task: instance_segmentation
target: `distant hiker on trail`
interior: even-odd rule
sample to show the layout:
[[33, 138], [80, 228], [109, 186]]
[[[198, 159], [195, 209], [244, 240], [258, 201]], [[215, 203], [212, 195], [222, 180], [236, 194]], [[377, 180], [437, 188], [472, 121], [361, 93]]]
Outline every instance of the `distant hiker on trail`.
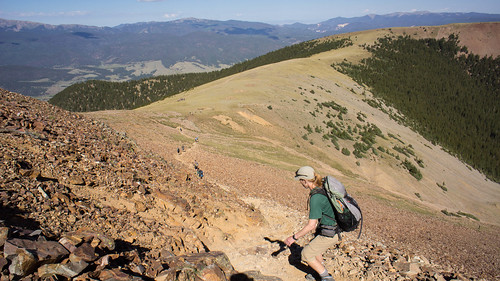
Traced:
[[199, 169], [199, 165], [197, 161], [195, 159], [193, 165], [194, 165], [194, 169], [197, 170]]
[[197, 173], [200, 178], [202, 179], [204, 175], [202, 170], [200, 169], [198, 169]]
[[[300, 238], [312, 231], [316, 231], [316, 235], [303, 249], [301, 253], [301, 260], [306, 263], [320, 275], [322, 281], [333, 281], [334, 279], [323, 265], [323, 258], [322, 254], [329, 248], [333, 246], [339, 242], [339, 238], [337, 230], [337, 225], [333, 208], [326, 196], [319, 195], [318, 191], [323, 187], [323, 179], [320, 175], [316, 174], [313, 168], [308, 166], [304, 166], [297, 170], [295, 174], [295, 179], [300, 181], [301, 185], [310, 191], [309, 202], [309, 219], [307, 224], [299, 231], [285, 239], [285, 244], [289, 247]], [[309, 274], [305, 278], [311, 280], [315, 280], [313, 276]]]

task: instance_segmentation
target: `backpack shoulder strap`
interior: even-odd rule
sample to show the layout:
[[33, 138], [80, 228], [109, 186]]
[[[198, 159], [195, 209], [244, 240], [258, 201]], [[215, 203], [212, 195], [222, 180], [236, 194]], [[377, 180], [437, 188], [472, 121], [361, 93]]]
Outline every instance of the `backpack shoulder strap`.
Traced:
[[325, 191], [324, 187], [319, 187], [321, 188], [314, 188], [310, 193], [310, 197], [311, 197], [316, 194], [321, 194], [328, 197], [327, 194], [326, 189]]
[[[324, 187], [319, 187], [321, 188], [316, 188], [312, 190], [311, 190], [309, 199], [310, 198], [314, 195], [316, 194], [320, 194], [326, 196], [328, 200], [332, 206], [332, 207], [335, 213], [335, 209], [334, 207], [331, 203], [331, 201], [327, 194], [327, 192]], [[331, 217], [326, 214], [322, 214], [332, 220], [336, 220], [336, 219]]]

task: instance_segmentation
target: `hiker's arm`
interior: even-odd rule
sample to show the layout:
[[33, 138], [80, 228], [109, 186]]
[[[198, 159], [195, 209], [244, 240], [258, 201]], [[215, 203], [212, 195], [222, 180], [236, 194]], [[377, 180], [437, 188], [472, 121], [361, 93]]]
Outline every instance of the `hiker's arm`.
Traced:
[[318, 222], [318, 220], [316, 219], [309, 219], [308, 223], [299, 231], [297, 232], [293, 235], [287, 238], [286, 237], [285, 243], [288, 247], [289, 246], [295, 242], [297, 238], [298, 239], [304, 236], [308, 233], [315, 230], [317, 226]]

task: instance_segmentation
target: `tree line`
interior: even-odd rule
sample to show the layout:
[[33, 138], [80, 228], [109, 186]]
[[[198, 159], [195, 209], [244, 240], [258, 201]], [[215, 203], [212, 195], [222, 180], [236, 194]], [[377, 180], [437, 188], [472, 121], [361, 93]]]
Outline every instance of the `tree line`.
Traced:
[[117, 109], [134, 109], [188, 90], [200, 85], [238, 73], [261, 66], [291, 59], [308, 57], [315, 54], [344, 47], [352, 44], [351, 39], [312, 40], [292, 45], [266, 54], [253, 59], [238, 63], [228, 68], [216, 71], [201, 73], [191, 73], [159, 76], [124, 82], [113, 82], [97, 80], [92, 80], [72, 85], [57, 94], [48, 102], [70, 111], [82, 112]]
[[431, 141], [440, 145], [496, 182], [500, 180], [500, 57], [481, 57], [468, 52], [467, 48], [459, 46], [458, 36], [452, 34], [446, 39], [413, 39], [408, 36], [390, 37], [379, 38], [373, 46], [363, 46], [373, 55], [356, 65], [345, 62], [331, 66], [349, 75], [357, 82], [370, 88], [374, 95], [382, 99], [405, 115], [407, 124]]

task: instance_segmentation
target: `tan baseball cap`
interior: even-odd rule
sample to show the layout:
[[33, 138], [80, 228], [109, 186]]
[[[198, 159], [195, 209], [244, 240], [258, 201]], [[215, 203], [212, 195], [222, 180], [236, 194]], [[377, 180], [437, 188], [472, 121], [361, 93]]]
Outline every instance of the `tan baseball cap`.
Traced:
[[300, 168], [295, 172], [295, 180], [299, 180], [302, 179], [306, 180], [310, 180], [315, 178], [314, 173], [315, 173], [313, 168], [309, 166], [304, 166]]

